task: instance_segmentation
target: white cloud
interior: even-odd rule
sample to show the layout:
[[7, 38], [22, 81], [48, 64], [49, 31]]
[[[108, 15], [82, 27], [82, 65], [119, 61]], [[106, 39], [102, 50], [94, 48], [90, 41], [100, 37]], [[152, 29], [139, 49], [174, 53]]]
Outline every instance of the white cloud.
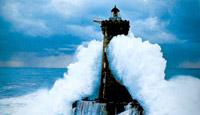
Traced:
[[[94, 6], [100, 2], [95, 2], [88, 0], [52, 0], [48, 1], [44, 0], [35, 2], [32, 1], [24, 2], [24, 0], [17, 1], [11, 0], [7, 0], [3, 6], [2, 9], [3, 17], [12, 24], [13, 30], [11, 31], [15, 31], [23, 33], [32, 36], [49, 36], [55, 34], [74, 34], [81, 37], [85, 37], [89, 36], [90, 37], [94, 37], [90, 32], [95, 33], [93, 32], [97, 33], [99, 32], [95, 31], [95, 28], [90, 25], [85, 25], [83, 27], [81, 23], [77, 24], [77, 22], [82, 21], [84, 17], [86, 19], [89, 15], [92, 23], [92, 15], [89, 13], [93, 6], [93, 10], [94, 10]], [[78, 34], [76, 29], [80, 30], [83, 34], [82, 35], [79, 31]], [[82, 30], [85, 29], [85, 31]]]
[[[12, 31], [16, 31], [33, 36], [47, 36], [57, 34], [68, 34], [75, 35], [84, 39], [89, 39], [86, 37], [95, 38], [102, 38], [101, 32], [97, 31], [91, 24], [87, 22], [83, 23], [82, 21], [89, 20], [89, 18], [92, 22], [92, 18], [97, 16], [102, 17], [109, 17], [110, 10], [114, 5], [114, 1], [110, 1], [104, 0], [100, 1], [84, 0], [43, 0], [29, 1], [21, 0], [17, 1], [13, 0], [6, 0], [3, 9], [3, 15], [8, 21], [12, 23], [14, 30]], [[133, 1], [129, 0], [119, 1], [118, 0], [117, 5], [121, 9], [124, 19], [129, 19], [133, 25], [132, 24], [133, 32], [137, 35], [149, 40], [153, 42], [166, 43], [176, 42], [180, 42], [175, 35], [168, 31], [166, 28], [169, 22], [167, 21], [160, 21], [157, 17], [161, 15], [165, 12], [169, 12], [173, 6], [174, 1], [170, 0], [171, 1], [160, 0], [162, 1], [152, 0], [137, 0]]]
[[36, 19], [32, 18], [34, 17], [31, 11], [29, 12], [25, 12], [28, 10], [27, 7], [20, 3], [14, 2], [10, 2], [12, 3], [7, 3], [3, 8], [3, 14], [6, 19], [12, 23], [15, 32], [16, 31], [21, 32], [25, 34], [27, 34], [32, 36], [36, 36], [40, 35], [45, 36], [50, 35], [52, 32], [53, 31], [49, 28], [47, 26], [45, 21], [40, 19]]
[[0, 61], [0, 67], [24, 67], [24, 63], [19, 61]]
[[61, 53], [60, 52], [58, 56], [49, 56], [41, 57], [37, 56], [37, 54], [36, 53], [32, 53], [20, 52], [21, 53], [17, 53], [10, 59], [12, 60], [6, 61], [0, 61], [0, 67], [34, 67], [51, 68], [67, 68], [68, 65], [72, 62], [73, 58], [73, 56], [72, 55], [68, 55]]
[[168, 43], [177, 42], [181, 42], [181, 41], [177, 39], [175, 35], [169, 32], [165, 29], [168, 24], [168, 21], [165, 22], [161, 21], [158, 20], [157, 17], [150, 17], [142, 20], [141, 19], [133, 21], [132, 24], [132, 31], [134, 31], [134, 33], [138, 36], [142, 37], [143, 39], [148, 40], [155, 43]]
[[88, 8], [87, 4], [90, 4], [90, 1], [88, 0], [80, 0], [82, 1], [78, 0], [51, 0], [51, 1], [48, 5], [49, 7], [53, 7], [56, 11], [62, 15], [63, 15], [67, 17], [77, 16], [81, 16], [81, 13], [84, 13]]
[[184, 62], [178, 66], [181, 68], [200, 68], [200, 61], [196, 62]]
[[70, 51], [75, 49], [72, 48], [60, 48], [57, 50], [62, 51]]
[[39, 67], [54, 68], [67, 68], [67, 67], [72, 61], [73, 56], [72, 55], [60, 54], [59, 56], [55, 56], [43, 57], [36, 57], [32, 59], [32, 63], [30, 65], [33, 67]]

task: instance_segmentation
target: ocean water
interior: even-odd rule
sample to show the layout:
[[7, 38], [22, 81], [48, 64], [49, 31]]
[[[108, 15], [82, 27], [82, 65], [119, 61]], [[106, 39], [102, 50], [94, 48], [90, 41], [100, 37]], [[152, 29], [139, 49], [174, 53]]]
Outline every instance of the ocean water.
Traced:
[[[50, 89], [58, 78], [63, 78], [64, 73], [68, 71], [67, 70], [66, 68], [0, 68], [0, 99], [7, 98], [15, 97], [24, 95], [37, 91], [38, 89], [42, 89], [45, 88]], [[165, 70], [166, 76], [165, 76], [167, 80], [178, 75], [183, 75], [192, 76], [196, 77], [200, 79], [200, 69], [190, 69], [182, 68], [184, 69], [179, 68], [175, 69], [174, 67], [173, 69], [169, 69]]]
[[[89, 96], [89, 99], [93, 99], [97, 97], [100, 84], [100, 78], [102, 55], [102, 41], [91, 40], [92, 41], [78, 47], [75, 56], [74, 55], [76, 61], [72, 63], [65, 69], [60, 69], [28, 68], [1, 68], [0, 75], [0, 80], [1, 84], [0, 89], [1, 93], [0, 106], [0, 115], [70, 115], [72, 111], [71, 107], [73, 102]], [[161, 47], [157, 44], [152, 44], [147, 41], [144, 41], [140, 38], [136, 38], [131, 32], [129, 36], [118, 36], [113, 38], [107, 49], [108, 59], [110, 63], [110, 67], [116, 78], [122, 82], [122, 84], [126, 86], [132, 97], [140, 102], [144, 109], [147, 115], [198, 115], [200, 112], [200, 88], [199, 69], [168, 69], [166, 64], [167, 60], [163, 58], [163, 55], [161, 51]]]
[[8, 98], [20, 96], [34, 92], [39, 89], [45, 88], [50, 89], [53, 85], [56, 80], [63, 77], [64, 73], [68, 70], [65, 68], [0, 68], [0, 99], [4, 98]]

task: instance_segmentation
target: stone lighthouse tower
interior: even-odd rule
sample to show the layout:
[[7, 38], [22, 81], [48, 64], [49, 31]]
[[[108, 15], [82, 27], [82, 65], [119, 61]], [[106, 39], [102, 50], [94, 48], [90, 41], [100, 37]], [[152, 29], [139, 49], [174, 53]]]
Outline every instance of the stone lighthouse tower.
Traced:
[[[111, 11], [112, 15], [108, 20], [99, 21], [95, 20], [93, 21], [101, 24], [101, 27], [104, 38], [103, 41], [103, 52], [102, 65], [101, 80], [101, 84], [99, 92], [99, 98], [100, 102], [130, 102], [132, 99], [130, 95], [124, 86], [116, 80], [114, 76], [109, 67], [109, 64], [106, 50], [109, 43], [114, 36], [120, 35], [122, 34], [127, 35], [129, 30], [129, 21], [125, 20], [122, 20], [121, 16], [119, 14], [120, 10], [115, 6]], [[124, 95], [119, 95], [122, 94]]]
[[99, 95], [98, 99], [94, 100], [83, 99], [83, 101], [78, 101], [73, 104], [73, 111], [74, 109], [73, 115], [94, 115], [92, 114], [99, 115], [116, 115], [122, 113], [128, 115], [144, 115], [144, 111], [142, 107], [138, 102], [138, 101], [133, 99], [128, 91], [125, 86], [123, 86], [120, 82], [116, 80], [109, 66], [109, 63], [107, 55], [107, 48], [109, 44], [113, 37], [119, 35], [123, 35], [121, 34], [127, 35], [130, 27], [129, 22], [130, 21], [124, 20], [123, 21], [119, 13], [120, 11], [116, 6], [111, 10], [112, 16], [107, 20], [92, 20], [95, 22], [101, 24], [101, 29], [104, 37], [103, 40], [103, 52], [102, 63], [101, 80], [101, 84], [99, 90]]
[[[107, 105], [107, 111], [112, 115], [117, 114], [123, 111], [125, 106], [129, 103], [133, 101], [132, 97], [131, 96], [125, 86], [123, 86], [120, 82], [116, 80], [113, 74], [110, 69], [107, 54], [107, 47], [109, 43], [112, 39], [115, 36], [125, 34], [123, 35], [127, 35], [130, 27], [129, 22], [130, 21], [124, 20], [123, 21], [119, 13], [120, 11], [116, 6], [111, 10], [112, 16], [108, 19], [110, 20], [97, 21], [99, 20], [94, 20], [94, 22], [101, 24], [101, 29], [104, 37], [103, 42], [103, 52], [102, 65], [101, 80], [101, 84], [99, 92], [99, 99], [98, 97], [99, 102], [108, 104]], [[140, 104], [136, 101], [135, 99], [135, 103]]]

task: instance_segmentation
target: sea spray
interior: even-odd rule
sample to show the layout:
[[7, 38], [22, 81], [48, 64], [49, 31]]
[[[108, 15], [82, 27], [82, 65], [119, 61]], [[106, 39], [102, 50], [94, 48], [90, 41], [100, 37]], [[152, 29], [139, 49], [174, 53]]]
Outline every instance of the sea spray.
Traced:
[[73, 63], [68, 66], [68, 72], [64, 74], [64, 78], [57, 80], [52, 88], [49, 90], [46, 89], [40, 90], [31, 94], [19, 97], [7, 99], [4, 99], [0, 100], [0, 111], [1, 115], [8, 115], [6, 114], [13, 115], [70, 115], [71, 113], [72, 103], [77, 100], [79, 100], [85, 97], [87, 97], [94, 98], [98, 96], [98, 90], [100, 83], [100, 75], [102, 56], [102, 42], [97, 41], [93, 40], [86, 46], [82, 45], [78, 47], [77, 52], [75, 57], [77, 61]]
[[[164, 80], [165, 75], [164, 72], [166, 65], [166, 61], [163, 57], [160, 46], [156, 44], [152, 44], [147, 41], [144, 41], [140, 38], [135, 38], [133, 34], [128, 37], [120, 36], [113, 38], [107, 50], [111, 68], [118, 80], [121, 80], [123, 84], [127, 87], [133, 98], [136, 98], [143, 106], [147, 115], [196, 115], [200, 113], [200, 80], [189, 76], [179, 76], [169, 80], [169, 81]], [[97, 41], [90, 41], [87, 46], [80, 45], [75, 56], [77, 61], [68, 66], [68, 72], [64, 74], [64, 78], [56, 81], [54, 85], [50, 90], [46, 89], [42, 89], [31, 94], [13, 98], [3, 99], [0, 100], [0, 115], [5, 115], [70, 115], [73, 102], [88, 96], [92, 98], [98, 97], [98, 92], [100, 76], [102, 55], [102, 43]]]
[[196, 78], [191, 77], [181, 76], [175, 78], [168, 81], [164, 80], [165, 76], [164, 72], [166, 65], [166, 61], [163, 57], [160, 46], [156, 44], [152, 44], [147, 41], [143, 42], [141, 38], [135, 38], [132, 33], [129, 37], [123, 36], [118, 36], [112, 39], [109, 45], [108, 52], [109, 61], [111, 64], [111, 69], [114, 73], [117, 78], [121, 80], [123, 84], [127, 87], [133, 98], [136, 98], [144, 107], [147, 115], [196, 115], [200, 113], [200, 80]]
[[98, 90], [100, 82], [100, 77], [101, 59], [102, 43], [97, 41], [93, 41], [88, 44], [88, 47], [80, 46], [79, 45], [78, 52], [76, 56], [76, 57], [78, 61], [69, 65], [68, 68], [68, 73], [66, 74], [64, 79], [58, 80], [55, 83], [53, 87], [50, 91], [50, 94], [53, 95], [58, 96], [56, 95], [60, 96], [56, 98], [55, 101], [53, 109], [55, 109], [55, 111], [61, 113], [59, 114], [67, 113], [69, 114], [71, 110], [71, 106], [73, 102], [89, 96], [92, 98], [94, 98], [98, 96]]
[[73, 108], [73, 112], [72, 115], [104, 115], [108, 114], [106, 112], [106, 104], [104, 103], [97, 103], [94, 101], [78, 101], [77, 104], [77, 108]]

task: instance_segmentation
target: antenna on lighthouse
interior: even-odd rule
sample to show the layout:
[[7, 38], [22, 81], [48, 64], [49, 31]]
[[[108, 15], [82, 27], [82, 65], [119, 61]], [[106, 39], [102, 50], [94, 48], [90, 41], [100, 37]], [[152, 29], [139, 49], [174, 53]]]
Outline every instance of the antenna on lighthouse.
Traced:
[[117, 3], [117, 0], [115, 0], [115, 3], [114, 3], [116, 7]]

